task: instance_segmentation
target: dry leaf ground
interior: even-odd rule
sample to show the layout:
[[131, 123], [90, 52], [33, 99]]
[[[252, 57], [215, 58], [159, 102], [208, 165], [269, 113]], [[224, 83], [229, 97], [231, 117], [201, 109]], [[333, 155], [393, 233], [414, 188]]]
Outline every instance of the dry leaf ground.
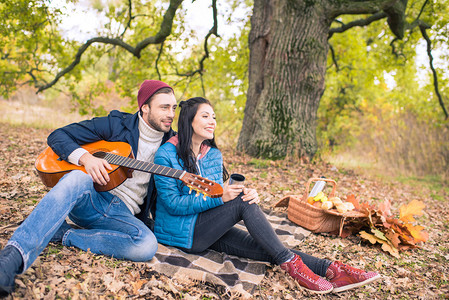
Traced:
[[[425, 214], [418, 218], [418, 224], [425, 226], [430, 238], [421, 248], [401, 254], [401, 258], [397, 259], [381, 251], [379, 247], [363, 242], [357, 235], [346, 239], [318, 234], [312, 234], [301, 244], [301, 250], [319, 257], [348, 262], [357, 267], [377, 271], [383, 275], [382, 280], [364, 287], [335, 295], [317, 296], [303, 291], [277, 267], [269, 268], [265, 278], [253, 295], [258, 299], [297, 299], [301, 298], [326, 299], [449, 299], [449, 196], [448, 187], [433, 188], [428, 185], [424, 186], [418, 181], [408, 185], [361, 175], [352, 170], [339, 169], [325, 162], [306, 164], [288, 161], [270, 161], [254, 159], [229, 149], [224, 149], [226, 165], [231, 172], [238, 172], [246, 175], [248, 185], [257, 188], [264, 201], [262, 205], [267, 208], [285, 195], [302, 193], [307, 178], [324, 175], [337, 181], [339, 196], [354, 192], [360, 199], [375, 202], [391, 199], [394, 213], [398, 213], [399, 206], [415, 199], [426, 203]], [[16, 278], [16, 292], [9, 298], [38, 299], [123, 299], [223, 299], [238, 298], [238, 295], [226, 294], [223, 287], [201, 282], [193, 282], [186, 278], [173, 279], [157, 273], [143, 263], [134, 263], [91, 254], [76, 249], [50, 244], [39, 257], [30, 269]], [[3, 227], [21, 221], [28, 215], [47, 190], [41, 183], [34, 170], [34, 160], [45, 147], [45, 140], [50, 130], [24, 127], [15, 127], [0, 122], [0, 227], [0, 242], [2, 249], [14, 230]]]

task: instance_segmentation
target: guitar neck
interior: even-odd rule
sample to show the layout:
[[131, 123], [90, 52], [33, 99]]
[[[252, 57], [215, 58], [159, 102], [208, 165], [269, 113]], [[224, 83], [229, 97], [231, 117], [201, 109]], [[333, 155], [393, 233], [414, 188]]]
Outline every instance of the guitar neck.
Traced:
[[179, 179], [184, 175], [185, 171], [167, 167], [126, 157], [110, 153], [106, 153], [104, 158], [108, 163], [125, 167], [132, 169], [150, 173], [163, 176]]

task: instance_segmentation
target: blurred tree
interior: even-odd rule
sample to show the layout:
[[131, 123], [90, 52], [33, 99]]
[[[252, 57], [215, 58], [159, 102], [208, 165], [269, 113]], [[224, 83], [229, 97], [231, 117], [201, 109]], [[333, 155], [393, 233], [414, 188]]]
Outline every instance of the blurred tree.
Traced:
[[[134, 96], [141, 80], [149, 77], [162, 79], [173, 84], [179, 91], [210, 92], [218, 99], [232, 104], [231, 108], [237, 115], [244, 99], [244, 89], [248, 86], [247, 97], [242, 130], [239, 137], [238, 148], [254, 156], [278, 158], [288, 155], [311, 158], [317, 150], [316, 133], [316, 118], [318, 106], [323, 94], [329, 48], [333, 64], [338, 68], [337, 56], [330, 44], [335, 34], [378, 23], [383, 29], [384, 40], [390, 44], [394, 56], [401, 57], [403, 44], [416, 45], [418, 38], [411, 34], [419, 31], [427, 44], [436, 96], [447, 119], [447, 114], [442, 97], [438, 89], [437, 72], [432, 63], [432, 43], [442, 43], [447, 35], [446, 15], [447, 3], [425, 0], [373, 0], [369, 1], [353, 0], [291, 0], [254, 1], [248, 44], [250, 55], [248, 66], [249, 76], [245, 78], [246, 53], [242, 41], [237, 36], [234, 40], [224, 41], [219, 38], [217, 17], [219, 13], [216, 0], [211, 1], [213, 24], [201, 45], [189, 46], [188, 39], [194, 34], [185, 30], [182, 0], [172, 0], [168, 3], [159, 4], [149, 1], [116, 0], [112, 1], [90, 1], [108, 20], [99, 35], [81, 43], [65, 39], [57, 29], [63, 15], [61, 11], [52, 7], [50, 1], [0, 0], [1, 44], [2, 48], [0, 70], [3, 79], [0, 86], [2, 95], [7, 95], [19, 84], [33, 84], [39, 92], [53, 87], [69, 91], [80, 104], [88, 107], [99, 93], [106, 93], [99, 83], [98, 74], [92, 71], [93, 66], [100, 65], [106, 75], [102, 82], [111, 81], [122, 96]], [[356, 93], [356, 78], [350, 86], [341, 88], [339, 94]], [[240, 1], [230, 0], [232, 8], [252, 5]], [[88, 93], [81, 93], [80, 82], [91, 87]], [[347, 19], [344, 15], [361, 15], [361, 19]], [[355, 47], [359, 41], [355, 40], [346, 47]], [[340, 104], [344, 107], [345, 97], [339, 97]], [[353, 65], [357, 64], [361, 57], [354, 57]], [[130, 97], [131, 103], [135, 108], [135, 97]], [[66, 3], [77, 3], [77, 0], [67, 0]]]

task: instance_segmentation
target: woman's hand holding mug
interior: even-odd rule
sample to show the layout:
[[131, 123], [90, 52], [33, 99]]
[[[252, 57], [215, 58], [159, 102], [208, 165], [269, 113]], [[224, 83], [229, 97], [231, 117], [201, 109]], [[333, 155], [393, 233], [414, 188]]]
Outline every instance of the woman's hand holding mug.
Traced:
[[235, 173], [230, 175], [230, 178], [227, 184], [227, 185], [224, 186], [224, 190], [222, 198], [223, 202], [226, 202], [230, 201], [234, 199], [243, 192], [244, 188], [244, 184], [245, 178], [244, 176], [240, 174]]

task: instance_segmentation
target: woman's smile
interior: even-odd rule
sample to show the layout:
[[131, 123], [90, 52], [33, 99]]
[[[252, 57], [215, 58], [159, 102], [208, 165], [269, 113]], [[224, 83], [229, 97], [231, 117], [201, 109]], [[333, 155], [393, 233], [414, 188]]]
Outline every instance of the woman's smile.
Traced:
[[215, 114], [212, 107], [208, 104], [201, 104], [198, 108], [198, 110], [192, 122], [192, 126], [193, 130], [192, 140], [202, 143], [202, 141], [214, 138], [214, 133], [216, 125]]

